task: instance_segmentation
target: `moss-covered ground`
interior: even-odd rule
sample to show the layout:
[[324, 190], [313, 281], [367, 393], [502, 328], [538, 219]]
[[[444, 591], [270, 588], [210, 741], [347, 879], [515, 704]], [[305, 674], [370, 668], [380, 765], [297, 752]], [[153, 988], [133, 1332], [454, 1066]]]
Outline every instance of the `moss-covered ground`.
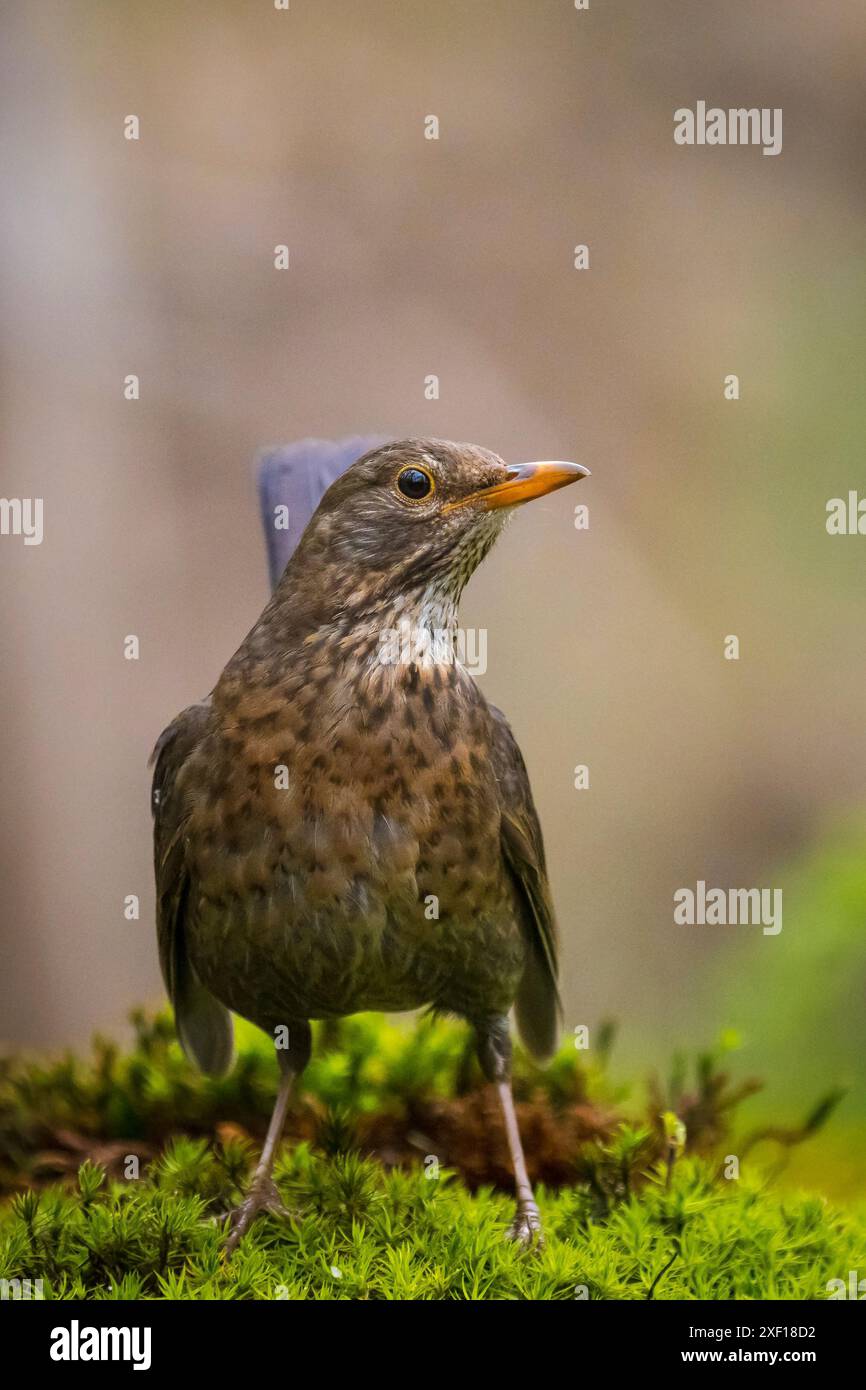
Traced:
[[669, 1081], [651, 1083], [640, 1103], [609, 1079], [610, 1030], [603, 1030], [594, 1054], [566, 1048], [544, 1072], [518, 1057], [514, 1084], [530, 1169], [537, 1183], [546, 1235], [544, 1250], [526, 1252], [504, 1238], [512, 1209], [504, 1139], [493, 1099], [480, 1083], [465, 1030], [453, 1023], [424, 1021], [413, 1029], [362, 1016], [321, 1033], [277, 1163], [276, 1180], [291, 1218], [260, 1218], [228, 1264], [221, 1253], [226, 1213], [240, 1198], [273, 1100], [277, 1070], [265, 1039], [242, 1027], [237, 1065], [225, 1080], [200, 1079], [182, 1058], [167, 1017], [140, 1017], [128, 1051], [98, 1039], [90, 1057], [45, 1061], [6, 1059], [0, 1078], [0, 1278], [39, 1280], [45, 1298], [482, 1299], [825, 1299], [828, 1282], [866, 1265], [866, 1213], [788, 1190], [777, 1179], [791, 1145], [818, 1142], [836, 1097], [818, 1098], [809, 1115], [782, 1133], [737, 1130], [735, 1114], [756, 1083], [731, 1083], [723, 1050], [675, 1067]]

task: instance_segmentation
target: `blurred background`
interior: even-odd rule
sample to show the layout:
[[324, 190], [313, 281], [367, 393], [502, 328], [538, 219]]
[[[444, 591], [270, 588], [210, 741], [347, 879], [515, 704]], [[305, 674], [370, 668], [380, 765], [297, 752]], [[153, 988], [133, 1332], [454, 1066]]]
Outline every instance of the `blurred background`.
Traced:
[[[575, 530], [572, 497], [560, 493], [522, 512], [468, 589], [462, 620], [489, 633], [484, 691], [508, 712], [533, 776], [563, 933], [567, 1028], [617, 1018], [621, 1064], [664, 1067], [671, 1053], [740, 1030], [739, 1068], [768, 1083], [755, 1112], [797, 1117], [833, 1083], [851, 1087], [820, 1152], [820, 1178], [829, 1189], [861, 1185], [866, 1096], [865, 538], [827, 536], [826, 501], [866, 487], [863, 390], [866, 12], [860, 0], [632, 1], [580, 11], [568, 0], [293, 0], [287, 13], [265, 0], [43, 0], [3, 8], [0, 145], [6, 209], [0, 233], [3, 496], [45, 498], [44, 544], [0, 537], [2, 584], [2, 953], [0, 1042], [37, 1049], [80, 1044], [96, 1028], [119, 1032], [131, 1004], [161, 999], [154, 934], [147, 759], [157, 734], [179, 709], [207, 692], [263, 605], [268, 588], [251, 465], [259, 448], [309, 435], [428, 434], [478, 442], [510, 459], [575, 458], [593, 470], [578, 499], [590, 507], [590, 529]], [[721, 887], [782, 887], [785, 925], [774, 938], [753, 927], [674, 927], [672, 893], [701, 879]], [[697, 104], [784, 108], [783, 151], [674, 145], [673, 111]], [[140, 376], [140, 400], [124, 400], [124, 377]], [[739, 636], [740, 661], [723, 659], [726, 635]], [[727, 374], [740, 376], [740, 401], [724, 399]], [[126, 895], [140, 895], [140, 920], [125, 920]], [[590, 246], [590, 269], [574, 269], [576, 244]], [[139, 636], [140, 660], [123, 659], [126, 635]], [[290, 269], [274, 269], [275, 245], [289, 245]], [[589, 766], [590, 789], [574, 790], [575, 765]], [[140, 140], [123, 138], [128, 114], [140, 118]], [[427, 375], [439, 376], [439, 400], [424, 399]], [[440, 119], [439, 141], [423, 138], [429, 114]]]

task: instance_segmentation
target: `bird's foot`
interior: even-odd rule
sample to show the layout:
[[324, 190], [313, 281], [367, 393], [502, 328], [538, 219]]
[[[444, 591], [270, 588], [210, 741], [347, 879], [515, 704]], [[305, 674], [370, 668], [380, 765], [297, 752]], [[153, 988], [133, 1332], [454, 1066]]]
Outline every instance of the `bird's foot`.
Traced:
[[539, 1210], [534, 1201], [518, 1201], [515, 1217], [507, 1232], [507, 1238], [516, 1242], [525, 1248], [532, 1248], [539, 1249], [543, 1247], [544, 1240]]
[[230, 1259], [241, 1239], [257, 1216], [262, 1213], [275, 1215], [285, 1219], [293, 1219], [294, 1214], [285, 1207], [281, 1199], [276, 1185], [270, 1177], [255, 1178], [247, 1195], [239, 1207], [230, 1213], [230, 1231], [224, 1247], [224, 1257]]

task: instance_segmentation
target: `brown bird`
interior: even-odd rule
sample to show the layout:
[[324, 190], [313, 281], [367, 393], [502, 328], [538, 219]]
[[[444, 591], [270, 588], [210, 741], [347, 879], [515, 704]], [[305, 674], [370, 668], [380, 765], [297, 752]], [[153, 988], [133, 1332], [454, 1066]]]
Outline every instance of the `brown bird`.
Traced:
[[509, 1234], [527, 1244], [540, 1238], [540, 1219], [524, 1160], [511, 1091], [508, 1013], [514, 1005], [519, 1033], [532, 1055], [544, 1059], [555, 1049], [558, 1034], [557, 939], [542, 838], [523, 759], [509, 726], [456, 658], [457, 605], [466, 582], [496, 539], [511, 508], [586, 476], [584, 467], [563, 461], [510, 465], [481, 448], [436, 440], [406, 440], [374, 449], [351, 466], [326, 492], [261, 617], [225, 668], [210, 698], [181, 712], [156, 743], [153, 788], [158, 936], [162, 969], [183, 1049], [205, 1072], [223, 1073], [232, 1062], [232, 1009], [275, 1039], [282, 1080], [260, 1161], [227, 1243], [231, 1253], [257, 1212], [279, 1206], [271, 1171], [292, 1090], [310, 1057], [310, 1019], [331, 1019], [364, 1010], [404, 1011], [426, 1006], [458, 1015], [473, 1025], [482, 1072], [498, 1089], [516, 1183], [517, 1213]]

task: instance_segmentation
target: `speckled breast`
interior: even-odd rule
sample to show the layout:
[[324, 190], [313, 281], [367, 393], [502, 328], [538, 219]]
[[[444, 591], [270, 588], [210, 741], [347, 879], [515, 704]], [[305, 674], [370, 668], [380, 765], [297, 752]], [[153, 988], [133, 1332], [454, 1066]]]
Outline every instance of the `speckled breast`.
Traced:
[[458, 666], [372, 668], [352, 681], [329, 665], [268, 683], [224, 677], [214, 694], [215, 728], [192, 757], [207, 762], [207, 776], [188, 764], [189, 786], [203, 787], [189, 802], [186, 848], [191, 884], [187, 949], [202, 980], [223, 1003], [269, 1030], [292, 1019], [330, 1017], [366, 1009], [401, 1010], [432, 1004], [474, 1019], [506, 1011], [513, 1001], [525, 957], [513, 890], [500, 850], [498, 786], [483, 751], [489, 747], [489, 711], [478, 687]]

